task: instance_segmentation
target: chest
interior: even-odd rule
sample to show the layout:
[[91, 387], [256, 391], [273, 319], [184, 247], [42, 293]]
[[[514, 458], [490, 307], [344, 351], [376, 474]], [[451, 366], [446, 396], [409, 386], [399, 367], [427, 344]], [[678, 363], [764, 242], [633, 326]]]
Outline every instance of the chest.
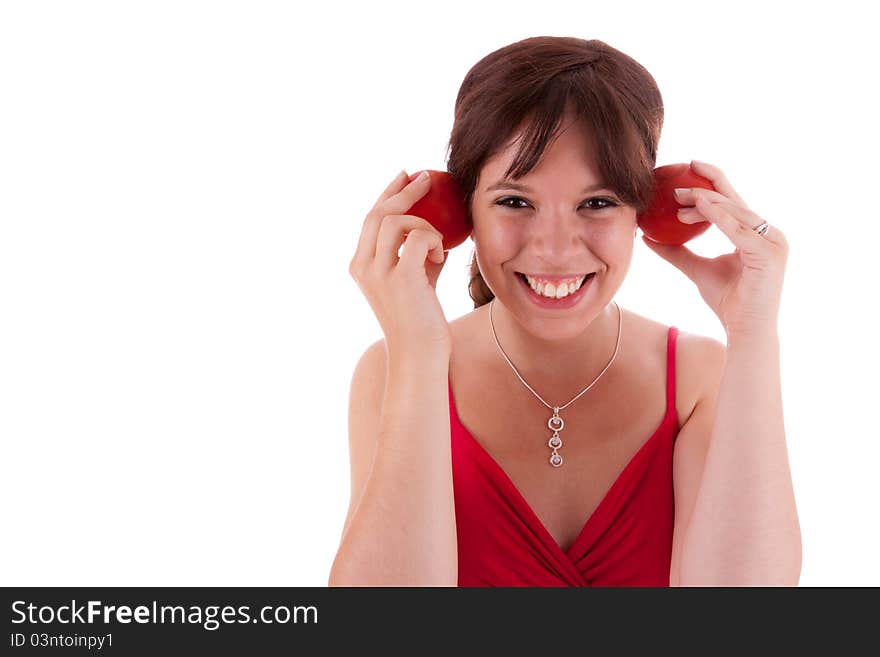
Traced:
[[[569, 548], [630, 461], [661, 425], [666, 414], [667, 380], [665, 338], [660, 349], [649, 349], [635, 360], [631, 357], [618, 361], [590, 389], [560, 413], [565, 427], [558, 432], [563, 444], [557, 449], [564, 462], [559, 468], [549, 464], [552, 448], [547, 444], [554, 432], [547, 424], [553, 413], [523, 385], [507, 364], [476, 366], [473, 359], [458, 357], [454, 350], [450, 365], [450, 378], [455, 406], [460, 422], [517, 489], [540, 522], [564, 551]], [[579, 393], [596, 375], [585, 372], [583, 385], [567, 394], [565, 399], [549, 398], [535, 389], [549, 404], [562, 406]], [[686, 406], [686, 400], [676, 400], [677, 409]]]

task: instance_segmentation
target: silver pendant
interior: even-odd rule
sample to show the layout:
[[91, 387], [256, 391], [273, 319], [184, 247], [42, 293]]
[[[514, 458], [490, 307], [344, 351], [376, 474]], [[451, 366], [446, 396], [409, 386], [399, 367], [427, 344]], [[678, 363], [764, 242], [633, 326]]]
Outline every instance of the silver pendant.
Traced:
[[554, 407], [553, 411], [553, 415], [548, 421], [548, 427], [554, 432], [552, 437], [548, 440], [548, 446], [552, 449], [552, 453], [549, 459], [550, 464], [555, 467], [560, 467], [563, 462], [561, 455], [559, 455], [557, 450], [562, 446], [562, 441], [559, 433], [564, 427], [564, 422], [559, 415], [559, 407]]

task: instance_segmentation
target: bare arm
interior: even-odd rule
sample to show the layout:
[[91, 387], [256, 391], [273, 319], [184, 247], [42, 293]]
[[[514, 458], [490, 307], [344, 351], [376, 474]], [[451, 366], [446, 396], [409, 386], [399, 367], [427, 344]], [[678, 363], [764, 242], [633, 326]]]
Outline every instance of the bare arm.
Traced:
[[352, 467], [352, 500], [346, 525], [329, 577], [329, 586], [457, 586], [457, 545], [451, 463], [448, 387], [449, 356], [430, 352], [407, 358], [386, 357], [382, 341], [373, 346], [359, 363], [352, 381], [349, 418]]
[[787, 453], [783, 420], [778, 339], [774, 333], [729, 342], [703, 474], [683, 543], [680, 570], [680, 585], [685, 586], [797, 586], [801, 567], [801, 537]]

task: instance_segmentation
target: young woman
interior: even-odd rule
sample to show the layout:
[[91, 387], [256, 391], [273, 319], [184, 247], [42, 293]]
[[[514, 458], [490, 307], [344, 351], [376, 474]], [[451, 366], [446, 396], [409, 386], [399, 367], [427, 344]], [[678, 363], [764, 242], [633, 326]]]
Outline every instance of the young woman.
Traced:
[[727, 344], [658, 323], [619, 306], [613, 299], [630, 267], [638, 216], [649, 200], [663, 115], [662, 97], [651, 75], [636, 61], [600, 41], [541, 36], [512, 44], [486, 56], [467, 75], [458, 94], [447, 168], [463, 187], [474, 228], [470, 291], [476, 310], [449, 323], [434, 292], [445, 258], [440, 234], [425, 219], [405, 213], [430, 188], [429, 178], [408, 183], [404, 171], [391, 182], [366, 217], [350, 270], [380, 321], [385, 337], [365, 351], [353, 374], [350, 403], [351, 503], [328, 583], [335, 585], [559, 586], [796, 585], [800, 574], [800, 532], [787, 457], [781, 405], [777, 316], [788, 248], [781, 231], [750, 211], [718, 167], [694, 162], [695, 171], [711, 180], [716, 190], [683, 190], [680, 221], [710, 221], [732, 241], [736, 251], [710, 260], [683, 248], [644, 242], [691, 278], [726, 330]]

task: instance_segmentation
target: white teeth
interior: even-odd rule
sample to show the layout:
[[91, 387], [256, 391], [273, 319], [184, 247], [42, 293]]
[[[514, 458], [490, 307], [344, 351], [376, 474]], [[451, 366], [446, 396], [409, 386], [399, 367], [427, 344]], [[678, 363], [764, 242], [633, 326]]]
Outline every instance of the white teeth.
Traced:
[[558, 287], [552, 283], [547, 283], [539, 282], [527, 275], [524, 275], [530, 287], [538, 294], [548, 298], [559, 299], [563, 298], [573, 293], [579, 289], [584, 279], [582, 278], [576, 280], [564, 281]]

